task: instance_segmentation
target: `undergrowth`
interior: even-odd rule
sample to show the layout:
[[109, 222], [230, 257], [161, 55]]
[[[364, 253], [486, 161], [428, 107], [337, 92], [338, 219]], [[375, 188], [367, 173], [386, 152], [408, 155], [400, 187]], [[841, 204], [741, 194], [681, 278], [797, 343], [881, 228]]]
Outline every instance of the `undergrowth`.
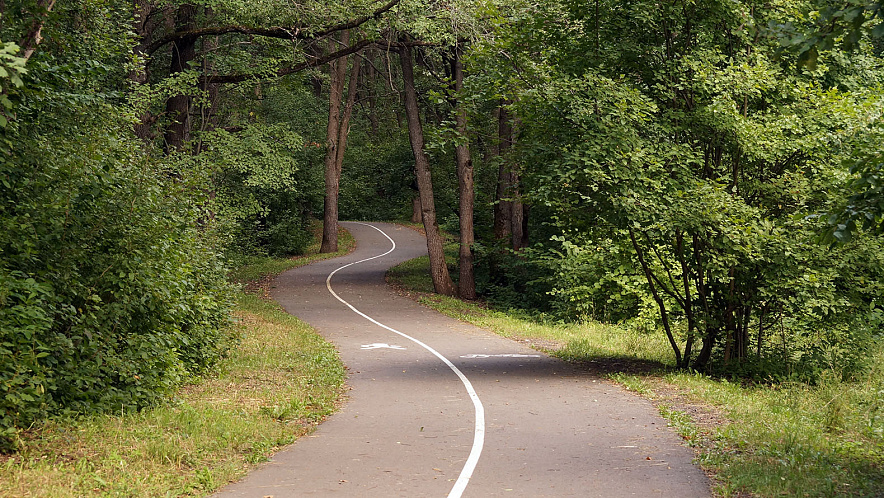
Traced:
[[[258, 463], [266, 460], [275, 450], [305, 434], [334, 410], [342, 391], [345, 371], [333, 347], [318, 336], [312, 328], [259, 296], [240, 292], [234, 316], [240, 344], [213, 370], [178, 391], [170, 401], [157, 407], [79, 418], [57, 418], [35, 426], [25, 433], [18, 453], [0, 458], [0, 495], [30, 497], [129, 496], [204, 496], [246, 473]], [[253, 267], [234, 273], [259, 278], [321, 258], [313, 247], [313, 255], [294, 259], [253, 261]], [[345, 234], [338, 255], [353, 249], [353, 239]]]

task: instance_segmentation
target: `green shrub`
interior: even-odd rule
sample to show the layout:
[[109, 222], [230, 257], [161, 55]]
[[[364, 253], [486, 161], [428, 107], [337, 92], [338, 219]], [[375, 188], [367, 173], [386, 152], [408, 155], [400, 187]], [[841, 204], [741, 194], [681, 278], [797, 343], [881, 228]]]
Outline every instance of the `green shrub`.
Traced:
[[108, 113], [106, 123], [72, 128], [67, 136], [35, 115], [32, 126], [19, 130], [17, 147], [0, 161], [0, 448], [8, 450], [15, 446], [16, 432], [50, 415], [138, 409], [161, 400], [190, 375], [198, 375], [213, 365], [229, 348], [232, 338], [228, 324], [231, 295], [219, 257], [212, 244], [211, 227], [200, 208], [206, 201], [194, 193], [206, 191], [203, 178], [183, 172], [171, 176], [139, 151], [139, 145], [125, 139], [127, 123]]

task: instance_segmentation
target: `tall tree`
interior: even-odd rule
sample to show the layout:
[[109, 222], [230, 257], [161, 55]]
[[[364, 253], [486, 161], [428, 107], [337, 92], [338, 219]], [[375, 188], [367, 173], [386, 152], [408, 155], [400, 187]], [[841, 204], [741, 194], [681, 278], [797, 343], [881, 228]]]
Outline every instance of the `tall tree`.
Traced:
[[459, 261], [459, 277], [458, 286], [460, 298], [471, 299], [476, 299], [476, 288], [474, 272], [474, 259], [472, 248], [474, 241], [474, 173], [467, 135], [467, 112], [463, 94], [463, 86], [464, 74], [462, 60], [462, 47], [458, 45], [453, 49], [452, 67], [455, 95], [456, 128], [458, 139], [455, 152], [457, 173], [459, 188], [459, 224], [460, 238]]
[[509, 102], [501, 101], [497, 114], [498, 135], [496, 148], [499, 158], [494, 209], [494, 220], [493, 231], [495, 238], [500, 241], [504, 241], [515, 250], [519, 250], [527, 244], [527, 207], [524, 202], [520, 186], [521, 180], [517, 165], [514, 160], [511, 151], [514, 140], [514, 116], [508, 111]]
[[457, 293], [444, 259], [443, 241], [437, 222], [430, 165], [424, 150], [424, 137], [414, 80], [414, 71], [411, 45], [404, 39], [399, 49], [404, 87], [404, 101], [410, 141], [415, 161], [415, 171], [420, 197], [422, 219], [425, 230], [430, 261], [430, 268], [435, 291], [440, 294], [452, 296]]
[[494, 221], [493, 232], [496, 240], [509, 240], [512, 235], [512, 202], [510, 198], [512, 179], [511, 171], [507, 160], [512, 144], [512, 125], [510, 115], [502, 101], [497, 113], [498, 117], [497, 130], [498, 128], [497, 149], [499, 156], [499, 162], [496, 186], [496, 192], [494, 208]]
[[[349, 124], [357, 93], [361, 63], [355, 59], [350, 72], [348, 94], [346, 102], [342, 102], [344, 85], [346, 78], [348, 59], [344, 57], [336, 60], [331, 65], [330, 75], [329, 110], [325, 163], [325, 191], [323, 225], [323, 234], [320, 252], [325, 253], [338, 251], [338, 198], [343, 161], [349, 130]], [[350, 31], [344, 31], [340, 38], [340, 45], [349, 46]]]
[[[191, 122], [190, 109], [193, 97], [185, 88], [168, 99], [166, 103], [166, 117], [168, 121], [164, 133], [164, 148], [167, 152], [175, 150], [181, 150], [189, 139]], [[198, 38], [191, 35], [178, 38], [171, 42], [171, 63], [168, 75], [172, 77], [189, 69], [189, 64], [196, 59], [196, 46]], [[185, 32], [193, 30], [196, 26], [197, 6], [190, 4], [184, 4], [179, 6], [175, 14], [175, 30]]]

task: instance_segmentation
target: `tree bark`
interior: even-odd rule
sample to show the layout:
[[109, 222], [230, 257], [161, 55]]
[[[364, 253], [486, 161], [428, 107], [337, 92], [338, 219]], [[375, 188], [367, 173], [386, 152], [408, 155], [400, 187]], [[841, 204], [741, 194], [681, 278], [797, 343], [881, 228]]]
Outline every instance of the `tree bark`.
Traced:
[[186, 26], [177, 26], [173, 33], [153, 42], [146, 47], [147, 54], [152, 54], [168, 43], [176, 43], [180, 40], [189, 38], [196, 39], [203, 36], [209, 36], [233, 33], [291, 40], [318, 40], [335, 33], [349, 31], [373, 19], [378, 19], [385, 13], [398, 4], [400, 0], [392, 0], [370, 14], [338, 24], [318, 29], [314, 29], [309, 26], [261, 27], [238, 25], [215, 26], [196, 29], [194, 25]]
[[512, 127], [510, 115], [501, 102], [498, 112], [498, 151], [500, 158], [500, 164], [498, 170], [498, 178], [496, 192], [496, 202], [494, 208], [494, 223], [493, 232], [496, 240], [506, 240], [510, 238], [512, 233], [512, 203], [509, 199], [512, 182], [511, 170], [507, 162], [507, 155], [512, 143]]
[[[325, 253], [336, 252], [338, 248], [337, 232], [338, 228], [338, 204], [339, 182], [340, 177], [337, 165], [337, 159], [341, 128], [341, 117], [340, 113], [347, 66], [347, 58], [336, 59], [331, 65], [330, 70], [329, 110], [327, 128], [327, 137], [325, 161], [325, 190], [323, 228], [323, 234], [320, 252]], [[341, 43], [345, 45], [349, 44], [349, 31], [344, 31], [341, 36]], [[329, 48], [333, 52], [333, 40]]]
[[[192, 98], [185, 89], [182, 92], [168, 99], [166, 103], [166, 116], [169, 121], [164, 132], [164, 151], [168, 153], [174, 151], [181, 150], [189, 139], [191, 122], [190, 117], [190, 110]], [[187, 70], [190, 62], [196, 58], [196, 37], [183, 37], [172, 43], [172, 53], [170, 71], [170, 77]], [[195, 24], [196, 10], [195, 5], [185, 4], [179, 7], [176, 14], [175, 25], [180, 30], [192, 29]]]
[[[205, 148], [205, 144], [203, 138], [204, 133], [215, 129], [218, 125], [217, 112], [219, 103], [220, 91], [220, 85], [216, 83], [212, 83], [210, 79], [204, 79], [199, 84], [199, 88], [203, 96], [203, 101], [199, 108], [199, 136], [197, 141], [194, 145], [194, 154], [201, 154]], [[202, 39], [201, 68], [203, 75], [211, 75], [216, 73], [214, 63], [210, 58], [210, 54], [219, 47], [219, 41], [218, 37]]]
[[511, 194], [513, 199], [510, 204], [512, 212], [511, 219], [512, 248], [516, 251], [520, 250], [523, 246], [524, 242], [524, 237], [525, 207], [521, 199], [520, 184], [520, 175], [514, 171], [510, 173], [511, 182]]
[[400, 50], [400, 57], [402, 69], [404, 86], [404, 100], [410, 140], [415, 159], [415, 169], [421, 204], [422, 218], [426, 234], [432, 280], [437, 293], [451, 296], [457, 293], [448, 271], [443, 252], [443, 242], [436, 219], [431, 173], [428, 159], [424, 152], [424, 140], [422, 126], [420, 120], [416, 91], [414, 86], [413, 63], [412, 55], [410, 46], [404, 45]]
[[[357, 97], [361, 65], [360, 61], [354, 58], [349, 79], [347, 100], [340, 123], [338, 145], [336, 153], [336, 166], [338, 178], [340, 180], [344, 155], [346, 148], [350, 127], [350, 121]], [[346, 67], [346, 59], [344, 59], [344, 64]]]
[[459, 275], [458, 290], [461, 298], [472, 300], [476, 299], [476, 289], [474, 273], [474, 257], [472, 251], [472, 246], [474, 242], [474, 172], [468, 143], [466, 139], [467, 125], [467, 113], [461, 95], [463, 91], [463, 69], [462, 65], [460, 47], [456, 47], [452, 64], [452, 71], [454, 78], [456, 99], [456, 132], [460, 135], [458, 144], [455, 151], [459, 189], [459, 226], [460, 230]]
[[38, 0], [36, 12], [37, 17], [32, 24], [30, 28], [19, 44], [20, 49], [23, 59], [28, 60], [34, 53], [38, 45], [43, 41], [42, 30], [48, 16], [54, 7], [56, 0]]
[[[377, 109], [376, 70], [373, 63], [374, 57], [370, 57], [365, 63], [367, 71], [366, 92], [369, 110], [369, 120], [372, 133], [372, 137], [376, 137], [379, 132], [379, 121]], [[372, 54], [374, 51], [370, 51]]]
[[[512, 234], [512, 248], [517, 252], [527, 245], [527, 224], [528, 208], [525, 204], [522, 197], [521, 178], [520, 169], [519, 165], [510, 160], [510, 180], [512, 201], [511, 205], [512, 213], [511, 218], [512, 226], [511, 230]], [[510, 131], [511, 136], [510, 141], [510, 147], [519, 126], [519, 121], [517, 117], [513, 119], [513, 125]]]
[[[146, 48], [150, 42], [158, 25], [157, 18], [154, 14], [156, 10], [155, 4], [148, 0], [136, 0], [134, 7], [133, 30], [138, 43], [133, 49], [134, 54], [138, 56], [139, 65], [129, 73], [129, 79], [138, 85], [146, 84], [149, 80], [150, 74], [148, 67]], [[156, 115], [145, 109], [133, 127], [135, 136], [147, 142], [152, 141], [155, 137], [151, 129], [156, 120]]]
[[418, 193], [416, 193], [412, 201], [412, 213], [411, 222], [416, 223], [421, 222], [422, 217], [421, 212], [421, 204], [420, 197]]

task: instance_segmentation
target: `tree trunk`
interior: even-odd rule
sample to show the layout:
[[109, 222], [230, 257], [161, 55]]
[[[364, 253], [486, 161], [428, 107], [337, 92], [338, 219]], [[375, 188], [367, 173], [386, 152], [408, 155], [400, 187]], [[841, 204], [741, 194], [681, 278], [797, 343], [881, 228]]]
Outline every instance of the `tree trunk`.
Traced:
[[350, 121], [355, 104], [358, 91], [358, 87], [360, 76], [361, 63], [354, 57], [348, 84], [348, 94], [342, 117], [340, 124], [338, 144], [336, 154], [336, 166], [338, 178], [340, 180], [342, 170], [342, 166], [350, 128]]
[[43, 42], [42, 30], [49, 14], [55, 6], [56, 0], [38, 0], [35, 12], [37, 16], [26, 34], [19, 43], [21, 57], [27, 60], [34, 54], [38, 45]]
[[422, 126], [420, 120], [416, 91], [414, 86], [413, 63], [411, 51], [411, 47], [405, 45], [400, 48], [400, 57], [403, 75], [404, 89], [404, 100], [410, 140], [415, 159], [415, 169], [421, 204], [422, 218], [426, 234], [431, 273], [435, 291], [440, 294], [447, 295], [455, 295], [455, 287], [450, 277], [444, 257], [443, 242], [436, 219], [431, 174], [428, 160], [424, 152], [424, 140]]
[[630, 227], [629, 232], [630, 239], [634, 248], [641, 267], [645, 276], [653, 297], [659, 308], [661, 318], [666, 336], [672, 348], [676, 358], [676, 363], [679, 368], [683, 368], [687, 366], [683, 361], [681, 351], [675, 340], [670, 323], [668, 313], [664, 302], [657, 290], [652, 272], [644, 257], [643, 252], [636, 239], [633, 229]]
[[[324, 210], [323, 236], [320, 253], [337, 252], [338, 248], [338, 211], [339, 189], [343, 163], [350, 126], [350, 120], [355, 103], [357, 94], [360, 74], [361, 63], [354, 58], [349, 79], [347, 100], [344, 106], [343, 113], [339, 115], [349, 57], [344, 57], [337, 60], [332, 66], [329, 117], [327, 132], [328, 142], [325, 164], [325, 178], [326, 190]], [[349, 42], [349, 31], [344, 31], [341, 36], [341, 43], [346, 46]]]
[[[132, 70], [128, 76], [131, 81], [139, 85], [147, 84], [150, 74], [148, 70], [146, 48], [152, 41], [153, 34], [157, 26], [157, 16], [155, 16], [155, 6], [149, 0], [136, 0], [134, 7], [133, 29], [137, 42], [133, 50], [140, 60], [139, 66]], [[152, 141], [154, 137], [151, 129], [157, 118], [149, 110], [145, 109], [133, 127], [134, 135], [143, 141]]]
[[[185, 91], [170, 98], [166, 101], [166, 116], [169, 121], [164, 134], [164, 151], [168, 153], [174, 151], [181, 150], [189, 139], [190, 125], [190, 108], [193, 97]], [[172, 43], [172, 53], [170, 71], [170, 77], [187, 70], [190, 62], [196, 58], [196, 37], [184, 37]], [[180, 6], [176, 14], [175, 29], [179, 31], [195, 29], [196, 6], [186, 4]]]
[[[517, 252], [527, 245], [527, 226], [528, 208], [524, 203], [522, 196], [520, 167], [512, 161], [510, 161], [510, 186], [512, 199], [511, 206], [512, 211], [511, 218], [512, 248]], [[512, 126], [510, 130], [510, 148], [519, 127], [519, 119], [514, 117]]]
[[510, 238], [512, 233], [512, 203], [509, 199], [512, 182], [511, 170], [507, 162], [507, 155], [512, 143], [512, 127], [510, 115], [501, 102], [498, 112], [498, 152], [501, 160], [498, 170], [498, 177], [496, 193], [496, 202], [494, 208], [494, 236], [496, 240], [506, 240]]
[[369, 56], [365, 62], [367, 72], [366, 77], [365, 84], [367, 100], [369, 111], [368, 113], [370, 125], [372, 132], [372, 137], [377, 137], [379, 130], [379, 122], [377, 108], [376, 85], [376, 71], [373, 63], [374, 59], [374, 51], [367, 51]]
[[474, 260], [472, 249], [474, 241], [474, 228], [473, 224], [474, 210], [474, 174], [468, 141], [466, 141], [467, 123], [467, 114], [461, 95], [463, 91], [463, 71], [461, 58], [460, 47], [456, 47], [452, 67], [457, 98], [456, 127], [460, 140], [455, 152], [459, 187], [459, 218], [460, 240], [459, 263], [459, 294], [461, 298], [472, 300], [476, 299], [476, 289], [473, 264]]
[[511, 194], [514, 200], [510, 203], [512, 211], [511, 218], [512, 248], [517, 251], [523, 247], [524, 237], [524, 218], [525, 210], [521, 198], [521, 194], [519, 186], [520, 178], [517, 172], [512, 172], [510, 176], [512, 180], [511, 187]]
[[210, 58], [210, 54], [218, 48], [219, 44], [219, 37], [203, 38], [201, 43], [202, 47], [201, 53], [202, 59], [202, 72], [204, 77], [199, 84], [200, 91], [202, 92], [202, 102], [199, 108], [199, 133], [197, 142], [194, 145], [194, 154], [201, 154], [205, 148], [205, 144], [203, 141], [203, 134], [216, 128], [218, 124], [217, 113], [220, 94], [220, 85], [211, 81], [211, 76], [217, 73], [213, 62]]
[[[325, 253], [337, 252], [338, 248], [338, 198], [340, 177], [337, 165], [337, 159], [341, 125], [341, 106], [347, 66], [347, 58], [340, 58], [330, 64], [330, 93], [325, 162], [325, 193], [324, 204], [323, 233], [320, 252]], [[341, 35], [341, 41], [344, 45], [349, 43], [349, 31], [344, 31]], [[330, 51], [334, 50], [333, 46], [329, 46]]]
[[416, 223], [421, 222], [421, 204], [420, 197], [418, 193], [416, 193], [412, 201], [412, 213], [411, 222]]

